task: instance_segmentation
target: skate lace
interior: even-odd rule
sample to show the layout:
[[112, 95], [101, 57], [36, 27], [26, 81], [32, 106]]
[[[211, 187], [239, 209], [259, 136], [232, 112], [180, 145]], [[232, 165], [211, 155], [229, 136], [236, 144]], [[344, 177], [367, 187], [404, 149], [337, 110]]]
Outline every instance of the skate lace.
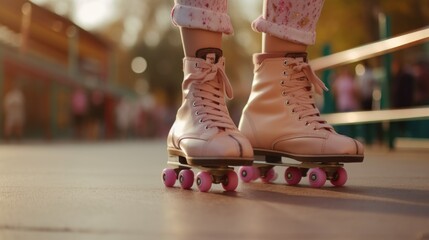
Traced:
[[235, 125], [229, 115], [225, 101], [225, 94], [228, 99], [232, 99], [233, 96], [231, 84], [224, 70], [224, 59], [220, 58], [217, 64], [206, 63], [204, 60], [196, 62], [195, 67], [196, 67], [202, 70], [200, 71], [188, 74], [185, 78], [185, 83], [188, 84], [192, 83], [195, 84], [194, 91], [191, 93], [194, 97], [193, 106], [198, 108], [195, 114], [201, 116], [200, 122], [206, 124], [206, 129], [216, 127], [226, 129], [234, 129]]
[[[309, 64], [299, 59], [292, 59], [287, 61], [287, 65], [292, 67], [292, 74], [288, 75], [287, 81], [282, 81], [281, 83], [284, 89], [282, 94], [288, 98], [287, 104], [295, 106], [292, 110], [295, 113], [299, 115], [299, 120], [306, 121], [306, 125], [313, 124], [315, 130], [325, 129], [329, 130], [333, 130], [333, 127], [326, 122], [320, 115], [320, 113], [316, 106], [311, 89], [313, 85], [317, 94], [322, 94], [324, 89], [326, 92], [328, 89], [315, 73], [312, 70]], [[287, 75], [286, 70], [284, 75]]]

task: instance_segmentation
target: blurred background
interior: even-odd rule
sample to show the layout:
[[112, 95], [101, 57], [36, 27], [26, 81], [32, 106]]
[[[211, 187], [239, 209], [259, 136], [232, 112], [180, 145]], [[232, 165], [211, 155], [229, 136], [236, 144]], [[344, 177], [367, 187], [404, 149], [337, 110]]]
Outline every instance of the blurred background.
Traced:
[[[93, 141], [150, 138], [165, 138], [181, 102], [182, 60], [183, 54], [178, 29], [170, 23], [170, 11], [173, 5], [173, 0], [0, 0], [0, 142], [77, 140]], [[325, 113], [348, 111], [405, 108], [429, 104], [429, 43], [424, 43], [387, 55], [323, 71], [316, 72], [331, 89], [319, 101], [319, 107]], [[429, 0], [326, 0], [317, 30], [317, 44], [309, 49], [310, 60], [316, 58], [429, 26]], [[229, 104], [232, 117], [237, 123], [250, 90], [253, 66], [251, 59], [252, 54], [261, 50], [261, 36], [250, 29], [250, 22], [261, 14], [262, 0], [231, 0], [228, 5], [236, 35], [225, 37], [224, 50], [227, 62], [235, 64], [233, 68], [227, 66], [227, 72], [233, 84], [235, 97]], [[384, 144], [386, 127], [383, 123], [335, 127], [342, 133], [356, 137], [368, 144]], [[429, 138], [429, 123], [425, 121], [400, 122], [395, 128], [395, 135], [417, 138]], [[342, 85], [353, 85], [354, 92], [342, 97]]]

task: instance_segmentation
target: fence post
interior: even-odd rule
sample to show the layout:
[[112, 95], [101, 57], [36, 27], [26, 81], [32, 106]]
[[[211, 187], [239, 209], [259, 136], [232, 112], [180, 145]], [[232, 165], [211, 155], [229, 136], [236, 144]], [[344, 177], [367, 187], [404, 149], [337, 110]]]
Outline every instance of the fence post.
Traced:
[[[391, 65], [392, 63], [392, 54], [386, 54], [381, 57], [383, 65], [384, 78], [381, 84], [381, 109], [390, 109], [390, 83], [392, 79]], [[380, 39], [386, 39], [392, 36], [391, 26], [391, 20], [390, 16], [383, 13], [379, 13], [379, 33]], [[387, 137], [389, 149], [394, 149], [395, 132], [396, 126], [394, 123], [389, 122], [388, 125], [386, 135], [387, 133]]]
[[[322, 113], [331, 113], [335, 112], [335, 103], [333, 95], [331, 91], [325, 91], [323, 94], [323, 104]], [[331, 69], [327, 69], [323, 71], [322, 72], [322, 79], [321, 79], [328, 89], [331, 89], [330, 82], [330, 80], [332, 75], [332, 71]], [[329, 43], [325, 43], [322, 49], [322, 56], [326, 56], [331, 54], [331, 46]]]

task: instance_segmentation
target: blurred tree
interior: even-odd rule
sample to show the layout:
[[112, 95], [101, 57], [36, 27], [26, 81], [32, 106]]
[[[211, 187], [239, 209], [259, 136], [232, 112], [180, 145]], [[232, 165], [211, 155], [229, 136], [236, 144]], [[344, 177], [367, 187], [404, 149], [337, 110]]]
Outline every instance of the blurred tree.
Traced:
[[310, 48], [310, 56], [315, 57], [320, 56], [321, 50], [325, 43], [330, 43], [334, 52], [345, 50], [354, 47], [375, 41], [379, 39], [378, 18], [378, 13], [383, 13], [390, 16], [392, 20], [392, 34], [396, 35], [411, 31], [428, 25], [429, 21], [429, 1], [425, 0], [403, 0], [399, 1], [379, 0], [330, 0], [325, 2], [324, 8], [318, 24], [316, 45]]
[[[108, 1], [113, 9], [112, 19], [107, 19], [91, 30], [104, 36], [118, 46], [118, 51], [116, 55], [117, 77], [117, 84], [133, 89], [136, 81], [141, 78], [147, 79], [152, 90], [159, 89], [164, 89], [172, 102], [176, 102], [180, 94], [180, 85], [183, 77], [181, 67], [181, 60], [183, 56], [178, 29], [170, 23], [170, 12], [174, 0], [94, 0], [90, 2], [99, 2]], [[316, 45], [309, 48], [310, 57], [314, 58], [321, 55], [323, 45], [329, 43], [332, 47], [333, 53], [378, 40], [378, 22], [377, 15], [380, 11], [392, 17], [392, 31], [394, 35], [425, 26], [429, 21], [429, 0], [403, 0], [399, 1], [383, 0], [330, 0], [326, 2], [318, 25]], [[260, 34], [253, 32], [250, 27], [251, 21], [261, 13], [262, 5], [262, 0], [234, 0], [229, 2], [229, 10], [235, 30], [235, 36], [225, 38], [224, 49], [228, 64], [227, 72], [234, 86], [235, 93], [239, 104], [234, 103], [238, 109], [247, 98], [251, 83], [253, 67], [251, 57], [252, 53], [260, 51], [261, 39]], [[79, 4], [89, 3], [81, 0], [33, 0], [75, 20], [76, 15], [73, 11], [79, 11]], [[143, 56], [148, 62], [147, 72], [137, 74], [131, 71], [131, 60], [137, 56]]]
[[168, 97], [167, 101], [172, 104], [178, 107], [178, 103], [174, 104], [175, 101], [181, 97], [181, 93], [179, 89], [181, 89], [181, 83], [183, 78], [182, 65], [183, 52], [181, 47], [175, 43], [180, 42], [179, 32], [174, 29], [170, 29], [169, 31], [165, 32], [158, 45], [153, 47], [143, 42], [141, 44], [137, 44], [131, 51], [133, 56], [144, 56], [148, 63], [147, 71], [143, 72], [143, 77], [149, 81], [152, 90], [163, 89]]

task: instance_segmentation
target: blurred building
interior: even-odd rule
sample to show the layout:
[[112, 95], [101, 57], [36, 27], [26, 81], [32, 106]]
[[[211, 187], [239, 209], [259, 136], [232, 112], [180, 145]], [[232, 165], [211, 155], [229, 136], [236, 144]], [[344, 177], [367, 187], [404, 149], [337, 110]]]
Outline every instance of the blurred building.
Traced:
[[[114, 74], [110, 67], [112, 62], [113, 48], [108, 42], [80, 28], [69, 20], [50, 11], [25, 0], [0, 0], [0, 96], [1, 102], [7, 92], [17, 84], [22, 90], [26, 100], [26, 123], [24, 137], [36, 138], [69, 137], [73, 135], [73, 122], [71, 106], [72, 93], [78, 89], [84, 89], [90, 100], [92, 95], [96, 93], [98, 100], [101, 92], [103, 97], [101, 111], [99, 105], [97, 112], [102, 115], [102, 127], [96, 134], [108, 137], [115, 135], [114, 110], [120, 94], [118, 89], [113, 88], [111, 84]], [[0, 137], [3, 133], [4, 111], [0, 109]]]

